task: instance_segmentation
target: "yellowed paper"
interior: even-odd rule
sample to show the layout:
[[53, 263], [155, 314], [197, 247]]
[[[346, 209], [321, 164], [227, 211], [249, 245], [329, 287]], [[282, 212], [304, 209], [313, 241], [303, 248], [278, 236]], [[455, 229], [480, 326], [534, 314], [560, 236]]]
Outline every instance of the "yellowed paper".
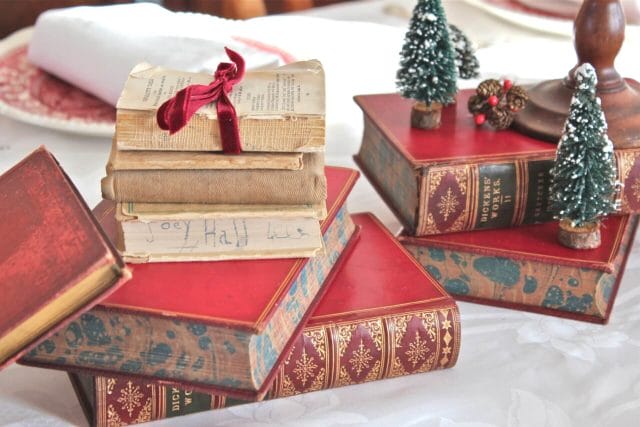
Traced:
[[[230, 97], [239, 117], [243, 118], [266, 119], [294, 116], [325, 116], [325, 93], [324, 72], [321, 64], [317, 59], [289, 64], [277, 68], [247, 71], [242, 81], [235, 85], [230, 93]], [[117, 104], [117, 109], [140, 110], [155, 110], [178, 91], [191, 84], [199, 84], [208, 85], [214, 79], [212, 74], [177, 71], [142, 63], [133, 68]], [[216, 119], [215, 104], [210, 104], [200, 109], [197, 114]]]

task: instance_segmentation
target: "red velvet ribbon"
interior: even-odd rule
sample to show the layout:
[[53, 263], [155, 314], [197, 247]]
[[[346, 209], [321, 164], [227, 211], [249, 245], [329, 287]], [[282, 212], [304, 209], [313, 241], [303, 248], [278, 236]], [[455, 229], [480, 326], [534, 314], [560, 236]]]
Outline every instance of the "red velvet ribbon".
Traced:
[[241, 153], [242, 149], [239, 135], [238, 122], [236, 111], [228, 96], [234, 85], [243, 79], [245, 68], [245, 62], [241, 55], [225, 46], [225, 51], [233, 63], [223, 62], [219, 64], [214, 76], [216, 78], [208, 85], [200, 85], [196, 84], [188, 86], [181, 90], [173, 97], [161, 105], [157, 112], [157, 122], [160, 128], [173, 134], [183, 128], [195, 113], [203, 106], [212, 102], [216, 102], [217, 116], [224, 153], [235, 154]]

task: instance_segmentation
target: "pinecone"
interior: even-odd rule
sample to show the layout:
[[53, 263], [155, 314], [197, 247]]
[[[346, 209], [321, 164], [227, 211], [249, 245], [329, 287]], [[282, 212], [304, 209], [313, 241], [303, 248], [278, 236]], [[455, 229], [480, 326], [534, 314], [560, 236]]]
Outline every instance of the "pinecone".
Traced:
[[481, 97], [477, 95], [473, 95], [469, 98], [468, 103], [468, 109], [472, 114], [481, 113], [483, 110], [485, 102], [485, 100]]
[[487, 98], [493, 95], [497, 96], [500, 98], [502, 94], [503, 85], [497, 80], [493, 79], [489, 79], [484, 81], [479, 84], [476, 90], [477, 95], [483, 98]]
[[507, 105], [511, 111], [516, 112], [524, 108], [529, 98], [527, 93], [525, 89], [520, 86], [512, 86], [510, 90], [507, 93]]
[[488, 120], [489, 124], [497, 130], [502, 130], [506, 129], [510, 127], [514, 120], [514, 116], [511, 112], [506, 109], [498, 107], [491, 108], [491, 113], [487, 115]]
[[513, 85], [511, 81], [505, 79], [504, 83], [494, 79], [489, 79], [480, 83], [476, 90], [476, 94], [470, 97], [468, 101], [468, 110], [473, 114], [476, 125], [480, 126], [487, 122], [493, 127], [498, 130], [508, 129], [514, 121], [514, 114], [525, 107], [528, 100], [528, 96], [526, 92], [522, 87]]

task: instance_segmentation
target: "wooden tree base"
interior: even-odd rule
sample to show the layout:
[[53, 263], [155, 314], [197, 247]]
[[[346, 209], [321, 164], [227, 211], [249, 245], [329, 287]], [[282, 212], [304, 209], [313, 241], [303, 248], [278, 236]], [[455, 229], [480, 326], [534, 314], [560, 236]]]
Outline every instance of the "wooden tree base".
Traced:
[[441, 118], [442, 104], [438, 103], [434, 103], [427, 105], [422, 102], [416, 102], [413, 106], [411, 112], [411, 126], [420, 129], [435, 129], [439, 127], [441, 122]]
[[558, 238], [561, 243], [566, 246], [575, 249], [593, 249], [598, 248], [601, 244], [600, 221], [586, 224], [580, 227], [575, 227], [571, 225], [571, 221], [567, 219], [560, 220]]

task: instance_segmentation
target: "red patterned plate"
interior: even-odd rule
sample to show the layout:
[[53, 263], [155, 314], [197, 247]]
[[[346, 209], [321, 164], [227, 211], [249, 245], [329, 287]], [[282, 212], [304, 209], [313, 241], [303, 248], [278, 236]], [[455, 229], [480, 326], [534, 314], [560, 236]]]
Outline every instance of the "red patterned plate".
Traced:
[[28, 123], [54, 129], [83, 134], [102, 136], [112, 136], [114, 131], [115, 115], [115, 108], [101, 100], [47, 73], [27, 61], [27, 49], [33, 28], [27, 28], [14, 33], [0, 42], [0, 114]]

